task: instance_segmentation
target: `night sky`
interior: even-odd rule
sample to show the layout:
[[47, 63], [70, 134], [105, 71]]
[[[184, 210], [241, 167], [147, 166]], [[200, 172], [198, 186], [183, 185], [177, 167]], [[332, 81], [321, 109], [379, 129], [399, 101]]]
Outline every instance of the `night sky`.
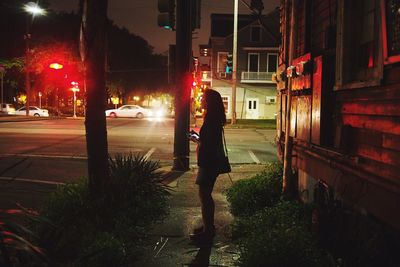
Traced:
[[[108, 10], [109, 18], [113, 20], [118, 26], [127, 28], [131, 32], [144, 38], [153, 47], [156, 53], [163, 53], [167, 51], [168, 45], [175, 42], [175, 32], [169, 31], [158, 27], [157, 22], [157, 0], [108, 0]], [[207, 44], [210, 32], [210, 13], [233, 13], [233, 0], [202, 0], [202, 11], [201, 28], [198, 33], [193, 35], [193, 49], [195, 54], [197, 54], [199, 44]], [[79, 0], [49, 0], [52, 8], [56, 10], [69, 11], [77, 10]], [[280, 0], [264, 0], [264, 15], [279, 5]], [[249, 14], [248, 9], [239, 1], [239, 13], [244, 14]], [[249, 4], [250, 0], [246, 0]]]

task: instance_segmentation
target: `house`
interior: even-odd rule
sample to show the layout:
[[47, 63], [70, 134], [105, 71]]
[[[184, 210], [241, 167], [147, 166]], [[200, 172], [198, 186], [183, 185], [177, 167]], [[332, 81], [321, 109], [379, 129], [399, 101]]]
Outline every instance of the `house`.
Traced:
[[[362, 214], [394, 229], [400, 230], [400, 78], [400, 2], [392, 0], [294, 0], [284, 0], [281, 7], [281, 21], [282, 43], [279, 54], [277, 117], [277, 129], [279, 156], [283, 158], [285, 142], [293, 140], [292, 149], [287, 145], [288, 160], [297, 174], [300, 197], [307, 202], [319, 202], [326, 207], [341, 205], [347, 209], [358, 214]], [[330, 197], [316, 197], [322, 194]]]
[[[274, 119], [276, 114], [276, 85], [272, 78], [277, 69], [278, 63], [278, 51], [280, 39], [279, 28], [279, 10], [275, 10], [259, 19], [251, 15], [239, 15], [238, 21], [237, 64], [236, 112], [238, 119]], [[232, 97], [231, 67], [233, 40], [233, 15], [229, 14], [211, 14], [211, 34], [208, 45], [201, 45], [199, 61], [201, 72], [202, 82], [207, 84], [212, 88], [220, 92], [224, 102], [228, 118], [232, 117], [232, 105], [231, 101]]]

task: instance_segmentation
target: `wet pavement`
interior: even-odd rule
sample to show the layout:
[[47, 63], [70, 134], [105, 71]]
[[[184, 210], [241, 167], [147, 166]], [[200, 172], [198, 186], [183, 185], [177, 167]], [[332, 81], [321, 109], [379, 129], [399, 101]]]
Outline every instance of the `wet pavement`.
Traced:
[[[150, 234], [150, 239], [146, 242], [145, 249], [145, 253], [140, 261], [134, 265], [139, 266], [159, 267], [178, 266], [233, 266], [238, 256], [236, 247], [230, 242], [229, 233], [229, 224], [232, 222], [233, 218], [229, 211], [229, 207], [224, 192], [228, 188], [232, 185], [231, 180], [227, 174], [223, 174], [218, 177], [213, 194], [216, 208], [215, 215], [216, 236], [211, 244], [201, 244], [195, 243], [189, 239], [189, 235], [196, 227], [201, 226], [201, 215], [200, 204], [197, 193], [198, 187], [194, 182], [198, 168], [193, 166], [191, 170], [183, 174], [169, 184], [173, 189], [170, 201], [170, 214], [163, 222], [156, 226]], [[231, 176], [233, 182], [251, 177], [264, 169], [264, 165], [249, 164], [234, 166]]]

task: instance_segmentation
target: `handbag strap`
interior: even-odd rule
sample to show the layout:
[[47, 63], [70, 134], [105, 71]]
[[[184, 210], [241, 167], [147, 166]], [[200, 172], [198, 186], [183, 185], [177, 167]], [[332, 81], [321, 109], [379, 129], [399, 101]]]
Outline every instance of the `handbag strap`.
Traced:
[[224, 148], [226, 156], [228, 156], [228, 152], [227, 148], [226, 143], [224, 132], [224, 127], [222, 127], [223, 140]]
[[[227, 148], [226, 143], [224, 132], [224, 127], [222, 127], [223, 138], [223, 142], [226, 155], [228, 158], [228, 152]], [[228, 176], [230, 180], [232, 185], [234, 184], [234, 183], [229, 173], [226, 173]]]

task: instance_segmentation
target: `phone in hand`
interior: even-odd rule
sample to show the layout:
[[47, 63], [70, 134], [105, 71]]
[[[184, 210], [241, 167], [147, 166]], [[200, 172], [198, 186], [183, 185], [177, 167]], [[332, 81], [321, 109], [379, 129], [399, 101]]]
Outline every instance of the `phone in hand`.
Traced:
[[191, 140], [195, 142], [199, 142], [200, 138], [199, 134], [194, 131], [195, 130], [191, 130], [191, 131], [187, 133], [187, 137]]

